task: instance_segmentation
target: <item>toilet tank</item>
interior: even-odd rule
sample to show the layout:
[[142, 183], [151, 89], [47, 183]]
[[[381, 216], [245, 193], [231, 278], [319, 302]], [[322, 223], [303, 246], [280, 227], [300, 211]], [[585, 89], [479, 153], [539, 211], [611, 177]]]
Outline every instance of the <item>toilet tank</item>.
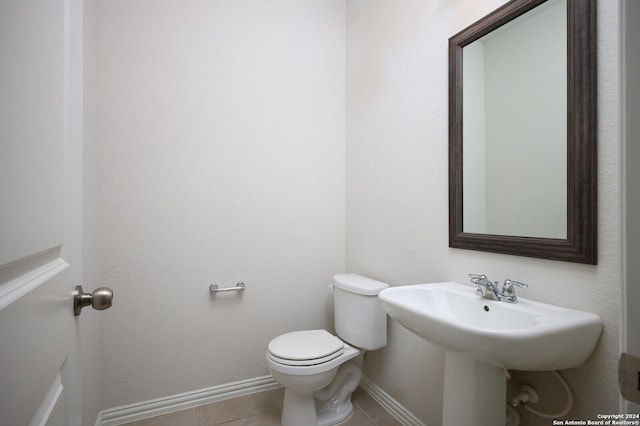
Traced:
[[387, 342], [387, 315], [377, 295], [382, 289], [387, 288], [388, 284], [355, 274], [340, 274], [334, 276], [334, 316], [336, 332], [341, 339], [358, 348], [369, 350], [374, 350], [384, 347]]

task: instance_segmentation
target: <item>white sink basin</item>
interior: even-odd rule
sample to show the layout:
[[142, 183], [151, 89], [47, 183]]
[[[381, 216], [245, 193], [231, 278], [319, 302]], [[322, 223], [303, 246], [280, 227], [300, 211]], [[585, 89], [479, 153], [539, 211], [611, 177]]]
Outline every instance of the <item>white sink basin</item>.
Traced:
[[392, 287], [381, 291], [378, 296], [387, 312], [401, 324], [418, 335], [450, 352], [462, 353], [482, 363], [503, 368], [523, 370], [554, 370], [578, 367], [590, 356], [598, 340], [602, 326], [601, 318], [594, 314], [519, 298], [518, 303], [512, 304], [484, 299], [475, 294], [476, 286], [445, 282], [441, 283]]

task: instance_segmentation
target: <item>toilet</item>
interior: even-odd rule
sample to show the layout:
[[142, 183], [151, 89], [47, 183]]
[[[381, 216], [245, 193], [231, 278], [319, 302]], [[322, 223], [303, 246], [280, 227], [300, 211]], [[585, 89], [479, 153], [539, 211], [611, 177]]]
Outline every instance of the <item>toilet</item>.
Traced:
[[327, 426], [339, 424], [349, 418], [353, 410], [351, 395], [360, 382], [362, 364], [365, 351], [375, 350], [384, 347], [387, 342], [387, 316], [377, 296], [388, 284], [355, 274], [340, 274], [334, 276], [334, 318], [337, 337], [324, 330], [313, 330], [295, 331], [278, 336], [269, 343], [266, 356], [269, 369], [274, 379], [285, 388], [281, 422], [282, 426]]

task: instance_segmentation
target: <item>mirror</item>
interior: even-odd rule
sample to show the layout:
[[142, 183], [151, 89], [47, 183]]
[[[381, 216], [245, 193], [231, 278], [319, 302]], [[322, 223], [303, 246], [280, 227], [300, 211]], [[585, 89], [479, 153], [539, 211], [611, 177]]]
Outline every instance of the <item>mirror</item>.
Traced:
[[463, 232], [470, 233], [556, 238], [566, 238], [566, 30], [566, 0], [550, 0], [467, 45], [463, 49], [463, 156]]
[[513, 0], [449, 39], [449, 167], [450, 247], [478, 250], [592, 264], [596, 264], [596, 49], [595, 0]]

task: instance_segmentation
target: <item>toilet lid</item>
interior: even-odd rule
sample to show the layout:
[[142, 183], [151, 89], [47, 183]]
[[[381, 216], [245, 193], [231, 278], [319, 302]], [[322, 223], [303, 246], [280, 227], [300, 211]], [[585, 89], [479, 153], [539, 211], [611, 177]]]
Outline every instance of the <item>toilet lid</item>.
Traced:
[[311, 365], [323, 363], [340, 356], [344, 350], [344, 344], [341, 340], [324, 330], [306, 330], [287, 333], [273, 339], [268, 346], [268, 350], [271, 357], [275, 361], [283, 364], [292, 365]]

